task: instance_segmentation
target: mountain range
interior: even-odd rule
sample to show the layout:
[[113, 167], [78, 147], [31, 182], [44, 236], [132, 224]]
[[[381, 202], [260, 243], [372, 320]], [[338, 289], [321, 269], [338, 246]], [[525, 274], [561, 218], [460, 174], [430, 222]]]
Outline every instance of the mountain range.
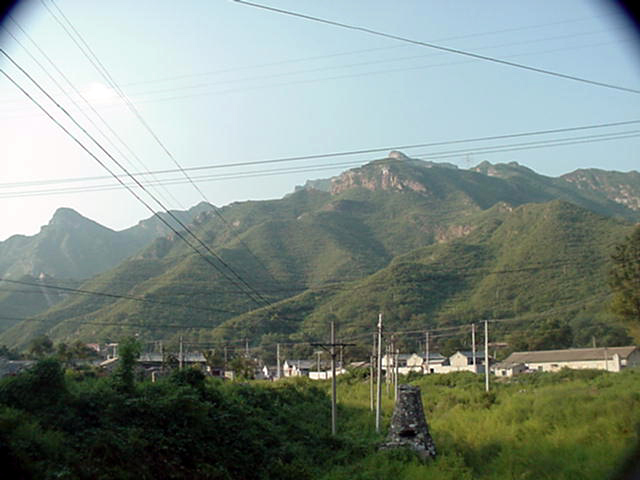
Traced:
[[[0, 306], [15, 319], [2, 322], [0, 343], [23, 348], [34, 335], [46, 334], [58, 342], [74, 339], [105, 341], [135, 334], [146, 340], [175, 340], [179, 334], [203, 342], [248, 340], [252, 345], [270, 349], [275, 342], [301, 342], [326, 338], [329, 318], [337, 320], [342, 337], [369, 338], [378, 312], [383, 311], [390, 329], [416, 330], [447, 328], [489, 318], [506, 320], [496, 325], [498, 336], [510, 339], [519, 331], [552, 321], [562, 325], [586, 325], [592, 330], [623, 335], [606, 310], [608, 264], [613, 246], [631, 232], [634, 223], [640, 221], [640, 174], [587, 169], [556, 177], [546, 177], [516, 163], [491, 165], [488, 161], [470, 169], [411, 159], [395, 151], [386, 158], [355, 168], [330, 179], [312, 181], [278, 200], [237, 202], [216, 210], [204, 203], [179, 214], [210, 250], [196, 254], [176, 235], [160, 228], [157, 219], [149, 219], [123, 232], [114, 232], [68, 209], [60, 209], [49, 224], [33, 237], [15, 236], [0, 244], [0, 274], [30, 285], [3, 283]], [[43, 287], [56, 284], [109, 295], [101, 296]], [[581, 336], [570, 339], [574, 344], [591, 340], [583, 328]]]

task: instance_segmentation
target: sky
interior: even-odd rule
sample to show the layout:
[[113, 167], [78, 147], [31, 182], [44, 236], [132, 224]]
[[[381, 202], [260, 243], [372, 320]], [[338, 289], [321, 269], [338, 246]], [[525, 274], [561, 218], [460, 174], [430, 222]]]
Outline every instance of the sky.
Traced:
[[[640, 119], [640, 95], [507, 66], [260, 9], [229, 0], [177, 2], [156, 0], [93, 2], [70, 0], [25, 0], [4, 23], [0, 33], [0, 46], [24, 71], [0, 54], [0, 67], [115, 174], [123, 174], [114, 159], [140, 180], [156, 182], [146, 187], [166, 208], [185, 209], [205, 199], [219, 207], [236, 201], [280, 198], [309, 179], [327, 178], [354, 166], [385, 156], [387, 148]], [[478, 1], [376, 0], [313, 1], [308, 0], [263, 0], [266, 5], [595, 81], [640, 90], [640, 41], [622, 14], [595, 0]], [[69, 207], [114, 230], [126, 229], [152, 213], [37, 106], [4, 74], [0, 78], [0, 241], [16, 234], [35, 235], [59, 207]], [[467, 169], [483, 161], [494, 163], [515, 161], [545, 175], [558, 176], [582, 167], [623, 171], [638, 170], [639, 124], [544, 136], [403, 149], [411, 158], [435, 158]], [[503, 153], [480, 149], [544, 140], [602, 135], [620, 133], [627, 137], [543, 148], [514, 148]], [[370, 149], [380, 152], [251, 165], [251, 162]], [[179, 171], [151, 175], [147, 173], [179, 168], [187, 169], [198, 190]], [[135, 191], [155, 211], [162, 208], [137, 187]], [[26, 75], [31, 76], [70, 116], [65, 115]]]

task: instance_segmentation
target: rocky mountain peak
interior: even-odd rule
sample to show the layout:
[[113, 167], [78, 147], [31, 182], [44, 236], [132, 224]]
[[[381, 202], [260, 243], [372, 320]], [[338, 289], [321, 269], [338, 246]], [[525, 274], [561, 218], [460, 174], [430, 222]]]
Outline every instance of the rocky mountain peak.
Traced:
[[403, 175], [396, 169], [394, 165], [387, 162], [375, 162], [367, 165], [363, 167], [347, 171], [337, 177], [332, 178], [330, 190], [331, 194], [335, 195], [352, 188], [361, 187], [372, 191], [385, 190], [406, 191], [411, 190], [418, 192], [425, 193], [427, 190], [423, 184], [407, 176]]
[[48, 225], [67, 226], [71, 226], [76, 225], [81, 222], [87, 221], [87, 219], [75, 210], [70, 208], [63, 207], [56, 210]]

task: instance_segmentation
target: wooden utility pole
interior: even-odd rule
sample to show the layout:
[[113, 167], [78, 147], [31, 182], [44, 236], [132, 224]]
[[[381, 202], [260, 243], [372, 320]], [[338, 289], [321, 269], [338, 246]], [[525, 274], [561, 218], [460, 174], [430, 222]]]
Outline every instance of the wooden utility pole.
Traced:
[[[318, 372], [319, 375], [320, 370], [320, 356], [322, 352], [320, 351], [316, 351], [317, 361], [317, 366], [316, 364], [317, 369], [315, 370]], [[318, 374], [318, 380], [320, 377]]]
[[228, 352], [227, 345], [225, 344], [223, 349], [224, 351], [224, 362], [223, 367], [224, 373], [223, 371], [223, 376], [226, 377], [227, 366], [228, 358]]
[[394, 401], [397, 401], [398, 395], [398, 386], [399, 364], [399, 351], [396, 347], [395, 351], [394, 366]]
[[179, 369], [182, 370], [183, 368], [184, 361], [183, 348], [183, 336], [180, 336], [179, 341]]
[[484, 360], [485, 366], [484, 365], [485, 372], [485, 391], [489, 393], [489, 365], [488, 342], [488, 322], [486, 319], [484, 323], [485, 332], [484, 336], [485, 344]]
[[332, 429], [332, 435], [336, 436], [336, 419], [337, 415], [336, 408], [337, 410], [336, 399], [336, 363], [335, 340], [335, 323], [333, 320], [331, 323], [331, 359], [332, 381], [332, 423], [331, 421]]
[[332, 435], [336, 436], [337, 430], [336, 424], [337, 416], [337, 405], [336, 382], [336, 360], [337, 354], [336, 347], [354, 346], [356, 344], [336, 343], [335, 334], [335, 322], [331, 321], [331, 340], [329, 344], [315, 343], [310, 344], [313, 346], [320, 347], [326, 350], [330, 353], [331, 357], [332, 385], [332, 406], [331, 425]]
[[377, 355], [377, 381], [376, 404], [376, 416], [375, 418], [376, 432], [380, 432], [380, 424], [381, 402], [381, 382], [382, 360], [382, 338], [383, 332], [382, 313], [380, 313], [379, 316], [377, 328], [378, 332]]
[[426, 373], [429, 374], [430, 372], [430, 348], [429, 331], [425, 332], [425, 347], [426, 367]]
[[476, 358], [476, 340], [475, 336], [476, 330], [475, 323], [472, 323], [471, 327], [472, 333], [472, 360], [474, 369], [474, 373], [477, 373], [476, 368], [475, 368], [477, 363]]
[[385, 357], [385, 381], [386, 393], [389, 397], [390, 389], [390, 385], [392, 372], [390, 370], [391, 347], [391, 344], [387, 344], [385, 350], [386, 350]]
[[249, 345], [248, 338], [245, 337], [245, 357], [248, 358], [249, 358]]
[[276, 378], [279, 379], [281, 378], [281, 369], [280, 350], [280, 345], [279, 343], [275, 346], [277, 347], [276, 351], [277, 359], [277, 367]]
[[373, 336], [372, 353], [370, 357], [370, 410], [373, 411], [374, 409], [374, 383], [373, 378], [375, 370], [374, 363], [376, 356], [376, 333], [374, 333]]

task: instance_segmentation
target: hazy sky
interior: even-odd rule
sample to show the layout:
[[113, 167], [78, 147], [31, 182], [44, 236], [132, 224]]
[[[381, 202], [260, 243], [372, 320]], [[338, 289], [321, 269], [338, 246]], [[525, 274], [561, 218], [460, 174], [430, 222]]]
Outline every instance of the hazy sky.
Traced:
[[[213, 166], [285, 157], [432, 142], [640, 119], [640, 96], [508, 67], [260, 10], [226, 0], [178, 1], [118, 1], [34, 0], [23, 4], [0, 32], [0, 45], [118, 159], [134, 172], [176, 169], [171, 159], [55, 20], [66, 16], [165, 147], [183, 167]], [[640, 90], [639, 42], [622, 17], [595, 1], [480, 1], [264, 0], [269, 5], [607, 83]], [[103, 189], [118, 184], [112, 178], [76, 179], [108, 175], [104, 169], [37, 109], [9, 80], [0, 76], [0, 240], [14, 234], [35, 234], [62, 205], [117, 230], [131, 225], [151, 214], [124, 189]], [[333, 176], [348, 167], [330, 164], [363, 163], [381, 155], [371, 154], [271, 164], [190, 171], [208, 200], [217, 205], [250, 199], [279, 198], [307, 179]], [[546, 175], [557, 176], [585, 166], [624, 171], [638, 169], [639, 137], [620, 140], [489, 154], [458, 154], [444, 160], [466, 168], [487, 160], [493, 163], [516, 161]], [[119, 170], [3, 56], [0, 65], [115, 171]], [[190, 184], [180, 183], [154, 189], [171, 209], [189, 207], [203, 199]], [[482, 147], [537, 140], [531, 138], [404, 151], [413, 156], [468, 147]], [[57, 67], [127, 145], [123, 146], [57, 72]], [[555, 138], [636, 131], [640, 124], [612, 129], [559, 135]], [[80, 107], [80, 111], [8, 32], [17, 38]], [[272, 175], [268, 170], [324, 168], [319, 170]], [[112, 146], [84, 116], [88, 115], [116, 146]], [[179, 173], [157, 175], [156, 180], [182, 179]], [[44, 181], [77, 179], [66, 183]]]

